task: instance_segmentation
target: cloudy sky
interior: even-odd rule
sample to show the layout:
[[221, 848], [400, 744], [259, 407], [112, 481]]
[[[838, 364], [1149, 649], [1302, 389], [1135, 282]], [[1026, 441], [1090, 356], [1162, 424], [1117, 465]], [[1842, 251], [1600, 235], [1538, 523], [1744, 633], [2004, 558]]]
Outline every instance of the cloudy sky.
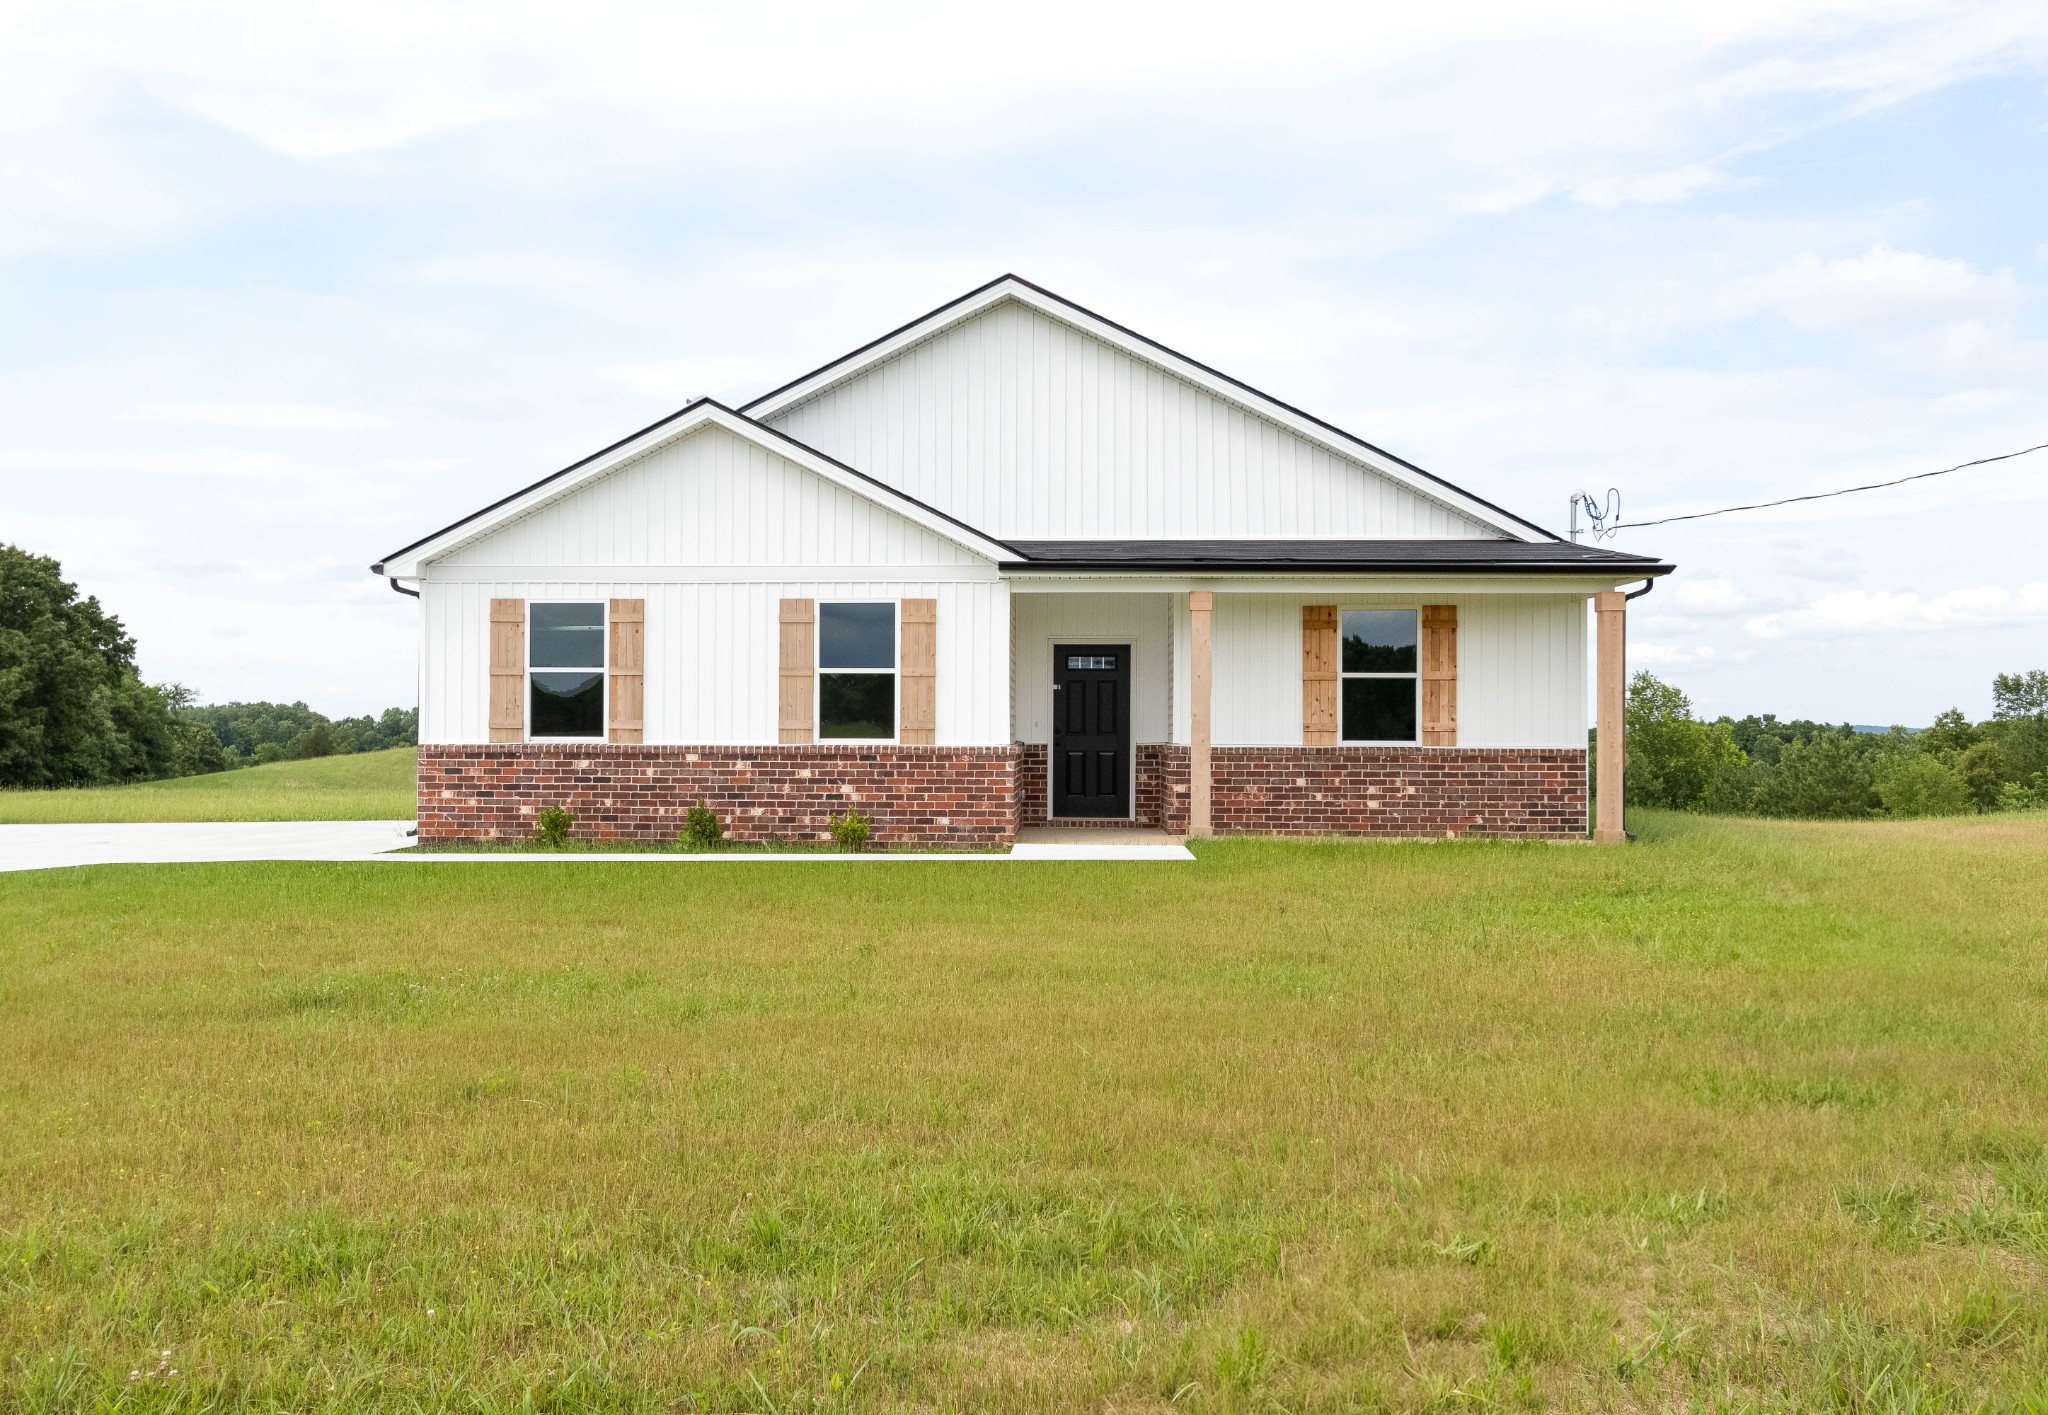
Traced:
[[[1022, 274], [1556, 528], [1572, 489], [1617, 487], [1632, 520], [1924, 471], [2048, 440], [2048, 11], [2036, 3], [1124, 6], [524, 4], [10, 4], [0, 23], [0, 538], [54, 556], [137, 633], [147, 677], [189, 683], [207, 700], [301, 698], [333, 714], [413, 701], [414, 607], [364, 570], [382, 554], [705, 393], [738, 402], [1006, 270]], [[1992, 673], [2048, 665], [2048, 453], [1889, 492], [1633, 532], [1608, 543], [1675, 559], [1682, 571], [1634, 607], [1632, 657], [1684, 686], [1703, 709], [1920, 724], [1951, 703], [1985, 715]]]

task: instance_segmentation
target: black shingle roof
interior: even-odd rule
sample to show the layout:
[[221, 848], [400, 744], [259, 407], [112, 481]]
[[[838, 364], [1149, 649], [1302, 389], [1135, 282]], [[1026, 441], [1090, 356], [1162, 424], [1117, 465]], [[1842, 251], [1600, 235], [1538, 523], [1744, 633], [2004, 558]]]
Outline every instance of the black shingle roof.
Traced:
[[1613, 573], [1650, 577], [1671, 573], [1673, 565], [1653, 558], [1566, 542], [1533, 543], [1488, 539], [1343, 540], [1012, 540], [1006, 542], [1025, 559], [1002, 563], [1005, 570], [1062, 569], [1141, 569], [1183, 571], [1251, 570], [1266, 571], [1424, 572]]

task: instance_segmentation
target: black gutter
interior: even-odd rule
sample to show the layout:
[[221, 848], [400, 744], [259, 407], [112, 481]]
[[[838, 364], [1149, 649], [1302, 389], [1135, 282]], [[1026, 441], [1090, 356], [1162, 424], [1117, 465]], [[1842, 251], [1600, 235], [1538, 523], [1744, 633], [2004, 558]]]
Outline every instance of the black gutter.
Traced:
[[834, 360], [741, 406], [742, 413], [862, 355], [963, 303], [968, 302], [1006, 282], [1013, 282], [1256, 397], [1492, 511], [1551, 540], [1563, 542], [1564, 538], [1349, 432], [1064, 297], [1014, 273], [1008, 273], [970, 291]]

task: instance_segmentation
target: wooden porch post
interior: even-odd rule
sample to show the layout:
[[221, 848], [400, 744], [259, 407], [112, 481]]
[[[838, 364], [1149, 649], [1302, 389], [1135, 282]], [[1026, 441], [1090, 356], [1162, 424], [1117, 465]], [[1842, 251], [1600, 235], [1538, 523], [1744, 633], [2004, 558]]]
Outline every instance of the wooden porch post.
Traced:
[[1626, 595], [1621, 591], [1599, 592], [1594, 597], [1597, 631], [1596, 725], [1597, 779], [1596, 819], [1593, 840], [1600, 844], [1619, 844], [1625, 842], [1624, 813], [1626, 671], [1625, 662], [1626, 622]]
[[1211, 636], [1213, 597], [1210, 591], [1192, 591], [1188, 594], [1191, 620], [1190, 690], [1190, 803], [1189, 834], [1202, 839], [1212, 835], [1211, 709], [1212, 687], [1212, 663]]

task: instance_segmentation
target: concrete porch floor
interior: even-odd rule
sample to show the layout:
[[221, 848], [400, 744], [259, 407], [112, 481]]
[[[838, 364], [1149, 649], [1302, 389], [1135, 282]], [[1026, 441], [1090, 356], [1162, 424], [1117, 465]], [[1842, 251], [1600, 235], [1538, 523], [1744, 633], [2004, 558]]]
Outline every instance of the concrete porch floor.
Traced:
[[1166, 846], [1184, 844], [1186, 837], [1171, 834], [1157, 827], [1091, 827], [1049, 825], [1019, 828], [1016, 837], [1017, 844], [1043, 845]]

